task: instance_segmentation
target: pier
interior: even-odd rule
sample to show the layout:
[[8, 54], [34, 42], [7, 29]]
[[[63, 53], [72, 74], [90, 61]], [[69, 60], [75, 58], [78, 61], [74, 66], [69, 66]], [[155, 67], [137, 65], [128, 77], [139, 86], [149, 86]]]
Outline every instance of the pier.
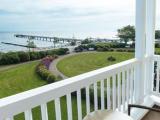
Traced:
[[36, 48], [38, 47], [33, 47], [31, 46], [18, 44], [5, 42], [2, 42], [0, 43], [10, 45], [23, 47], [32, 48]]
[[66, 42], [70, 43], [73, 42], [78, 43], [76, 42], [81, 42], [82, 40], [83, 39], [69, 38], [53, 37], [43, 36], [30, 35], [18, 34], [13, 35], [18, 38], [22, 38], [30, 40], [37, 40], [41, 41], [52, 42], [54, 46], [55, 49], [56, 43], [64, 42], [62, 43]]
[[32, 40], [31, 39], [35, 40], [39, 40], [49, 42], [55, 42], [53, 43], [57, 42], [61, 42], [59, 41], [66, 42], [64, 41], [69, 42], [73, 42], [74, 41], [75, 42], [82, 41], [82, 39], [68, 38], [53, 37], [43, 36], [28, 35], [17, 34], [13, 35], [18, 38], [23, 38], [28, 39]]

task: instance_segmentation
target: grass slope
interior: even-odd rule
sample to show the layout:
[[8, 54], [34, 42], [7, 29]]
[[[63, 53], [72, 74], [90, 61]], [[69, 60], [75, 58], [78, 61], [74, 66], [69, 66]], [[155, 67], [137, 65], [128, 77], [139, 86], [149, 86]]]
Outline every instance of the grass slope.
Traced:
[[[59, 61], [57, 65], [58, 70], [62, 72], [65, 75], [69, 77], [75, 76], [86, 72], [100, 68], [114, 64], [125, 60], [130, 59], [134, 57], [134, 55], [133, 53], [121, 52], [97, 52], [93, 53], [83, 53], [68, 57], [65, 58]], [[112, 56], [116, 58], [116, 61], [112, 62], [111, 62], [106, 59], [110, 56]]]
[[15, 94], [21, 92], [38, 87], [46, 84], [46, 82], [40, 79], [35, 72], [35, 68], [38, 63], [38, 61], [34, 61], [29, 63], [18, 65], [15, 67], [10, 68], [6, 69], [0, 71], [0, 98]]

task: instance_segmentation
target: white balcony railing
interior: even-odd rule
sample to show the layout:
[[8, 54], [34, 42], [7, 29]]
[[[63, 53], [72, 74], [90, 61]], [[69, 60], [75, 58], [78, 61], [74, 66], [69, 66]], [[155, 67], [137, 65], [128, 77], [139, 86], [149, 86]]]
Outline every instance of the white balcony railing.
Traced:
[[[134, 99], [134, 78], [135, 68], [138, 62], [135, 58], [130, 60], [126, 61], [107, 67], [93, 71], [77, 76], [58, 82], [38, 88], [29, 91], [5, 98], [0, 100], [0, 120], [13, 120], [13, 117], [18, 114], [23, 112], [25, 115], [25, 120], [32, 120], [32, 114], [31, 109], [39, 105], [41, 108], [41, 114], [42, 120], [48, 120], [47, 102], [54, 100], [55, 106], [56, 120], [61, 120], [61, 107], [60, 100], [62, 96], [66, 96], [67, 110], [68, 120], [72, 120], [72, 95], [76, 95], [77, 103], [78, 115], [78, 120], [82, 120], [82, 108], [81, 104], [83, 98], [85, 98], [87, 114], [91, 112], [90, 104], [93, 104], [94, 110], [103, 109], [113, 109], [113, 110], [117, 109], [122, 112], [126, 111], [128, 103], [133, 103]], [[91, 103], [91, 96], [93, 96], [95, 102]], [[83, 94], [86, 97], [82, 97]], [[84, 94], [81, 93], [84, 92]]]

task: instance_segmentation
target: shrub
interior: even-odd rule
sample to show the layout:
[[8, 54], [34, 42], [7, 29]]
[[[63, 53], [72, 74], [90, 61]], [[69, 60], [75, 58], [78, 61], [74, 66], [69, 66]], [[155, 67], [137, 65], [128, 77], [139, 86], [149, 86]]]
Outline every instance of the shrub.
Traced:
[[160, 48], [160, 44], [159, 43], [155, 43], [155, 48]]
[[96, 43], [96, 47], [99, 48], [105, 48], [103, 47], [112, 48], [125, 48], [125, 44], [123, 43]]
[[124, 49], [118, 49], [115, 51], [122, 52], [126, 52], [126, 50]]
[[15, 64], [20, 62], [20, 59], [17, 53], [15, 52], [7, 52], [9, 53], [2, 54], [2, 56], [0, 60], [0, 64], [2, 65], [11, 64]]
[[111, 56], [106, 59], [109, 61], [116, 61], [116, 58]]
[[55, 60], [56, 59], [58, 58], [58, 55], [55, 55], [53, 56]]
[[109, 49], [109, 51], [113, 52], [115, 50], [113, 49]]
[[58, 75], [56, 80], [62, 80], [64, 78], [60, 75]]
[[44, 64], [45, 66], [48, 70], [51, 63], [55, 58], [51, 56], [46, 56], [48, 57], [43, 58], [41, 62], [42, 62], [43, 66]]
[[97, 49], [97, 46], [94, 44], [88, 44], [87, 47], [87, 49], [92, 48], [94, 48], [95, 51]]
[[45, 69], [41, 68], [41, 72], [39, 73], [41, 73], [41, 77], [45, 80], [47, 80], [48, 76], [50, 73], [45, 67]]
[[126, 44], [124, 43], [113, 43], [109, 46], [112, 48], [125, 48]]
[[56, 75], [54, 75], [48, 70], [50, 65], [52, 61], [58, 57], [57, 55], [53, 56], [48, 56], [42, 59], [39, 65], [37, 65], [36, 71], [37, 73], [42, 79], [47, 81], [47, 83], [52, 83], [56, 81], [54, 80], [58, 79], [54, 76]]
[[28, 52], [27, 52], [19, 51], [21, 52], [17, 52], [18, 56], [19, 56], [20, 62], [25, 62], [30, 60], [30, 57]]
[[0, 53], [0, 65], [17, 64], [15, 63], [25, 62], [31, 60], [37, 60], [43, 58], [48, 55], [50, 55], [56, 57], [58, 57], [55, 55], [64, 55], [69, 53], [69, 49], [67, 48], [61, 48], [59, 49], [50, 50], [46, 51], [32, 52], [29, 53], [29, 52], [18, 51], [20, 52], [12, 52], [4, 53]]
[[74, 52], [82, 52], [85, 48], [86, 50], [86, 46], [85, 45], [81, 45], [77, 47], [76, 46], [74, 50], [76, 51]]
[[75, 46], [76, 44], [75, 40], [74, 42], [73, 40], [70, 44], [71, 46]]
[[135, 50], [133, 49], [128, 49], [127, 52], [135, 52]]
[[80, 43], [82, 44], [88, 44], [93, 42], [87, 38]]
[[135, 48], [135, 43], [132, 43], [130, 46], [130, 48]]
[[156, 52], [154, 53], [157, 55], [160, 53]]
[[101, 51], [99, 52], [103, 51], [103, 48], [97, 48], [97, 51]]
[[39, 54], [40, 58], [44, 58], [47, 54], [47, 51], [40, 51]]
[[69, 49], [67, 48], [61, 48], [57, 50], [56, 53], [58, 55], [64, 55], [68, 53], [69, 51]]
[[46, 55], [52, 55], [50, 56], [57, 54], [58, 49], [53, 49], [55, 50], [48, 50], [46, 51]]
[[97, 44], [96, 49], [97, 47], [97, 51], [110, 51], [110, 45], [108, 44]]
[[49, 73], [51, 74], [48, 74], [47, 81], [47, 83], [51, 83], [55, 82], [56, 78], [53, 74]]
[[46, 69], [48, 68], [44, 67], [46, 66], [41, 63], [37, 66], [36, 71], [37, 73], [42, 79], [47, 81], [47, 83], [53, 83], [56, 79], [56, 77], [48, 70]]
[[109, 47], [106, 46], [101, 49], [104, 51], [109, 51]]
[[30, 52], [30, 60], [35, 60], [40, 59], [40, 57], [39, 52]]
[[0, 52], [0, 60], [1, 58], [4, 53]]

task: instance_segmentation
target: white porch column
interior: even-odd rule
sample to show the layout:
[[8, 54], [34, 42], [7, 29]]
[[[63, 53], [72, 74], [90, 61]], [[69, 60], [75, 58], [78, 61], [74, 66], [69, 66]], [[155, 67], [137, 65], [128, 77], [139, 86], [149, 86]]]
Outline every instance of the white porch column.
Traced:
[[146, 32], [146, 53], [147, 57], [151, 58], [149, 59], [148, 60], [146, 66], [146, 76], [147, 74], [146, 81], [146, 89], [145, 91], [147, 95], [153, 88], [152, 89], [153, 81], [154, 78], [153, 77], [154, 68], [154, 64], [152, 59], [154, 54], [155, 48], [155, 27], [156, 11], [156, 0], [147, 0], [147, 19], [146, 24], [147, 22], [146, 27], [147, 25]]
[[146, 49], [145, 51], [146, 46], [145, 48], [146, 31], [146, 0], [136, 0], [136, 33], [135, 50], [135, 58], [137, 58], [140, 62], [141, 63], [137, 65], [135, 71], [135, 79], [134, 83], [135, 87], [135, 101], [138, 102], [142, 102], [144, 95], [144, 79], [145, 73], [144, 64], [143, 60], [144, 60]]

